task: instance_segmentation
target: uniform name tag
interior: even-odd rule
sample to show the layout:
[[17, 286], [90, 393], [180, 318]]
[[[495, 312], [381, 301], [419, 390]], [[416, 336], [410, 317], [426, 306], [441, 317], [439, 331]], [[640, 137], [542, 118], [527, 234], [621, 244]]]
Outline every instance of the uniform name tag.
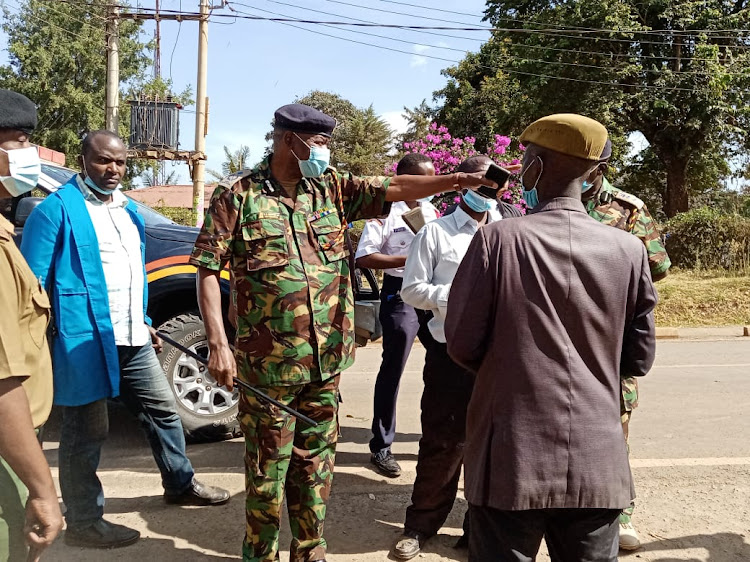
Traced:
[[406, 230], [406, 227], [398, 227], [400, 228], [396, 228], [392, 231], [395, 233], [402, 232]]

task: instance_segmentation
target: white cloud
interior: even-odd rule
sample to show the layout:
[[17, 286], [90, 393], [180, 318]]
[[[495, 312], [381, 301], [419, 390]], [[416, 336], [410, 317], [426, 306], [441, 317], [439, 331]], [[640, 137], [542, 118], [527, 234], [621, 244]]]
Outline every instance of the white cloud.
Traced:
[[419, 44], [414, 44], [413, 49], [416, 54], [412, 55], [410, 62], [410, 65], [412, 68], [426, 65], [428, 61], [427, 57], [421, 55], [426, 52], [431, 48], [425, 45]]
[[381, 114], [381, 118], [386, 121], [392, 130], [396, 134], [403, 134], [406, 130], [408, 126], [408, 122], [404, 117], [402, 111], [389, 111]]

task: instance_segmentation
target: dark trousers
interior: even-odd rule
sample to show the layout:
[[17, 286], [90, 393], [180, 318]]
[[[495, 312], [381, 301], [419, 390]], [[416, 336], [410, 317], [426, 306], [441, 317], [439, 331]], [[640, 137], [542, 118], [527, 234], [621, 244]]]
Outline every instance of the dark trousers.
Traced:
[[383, 349], [381, 366], [377, 376], [374, 391], [372, 432], [373, 436], [369, 444], [372, 453], [378, 453], [390, 449], [396, 434], [396, 406], [401, 377], [415, 338], [420, 331], [420, 326], [424, 324], [423, 311], [417, 310], [403, 302], [399, 293], [402, 283], [402, 278], [385, 275], [381, 292], [381, 305], [379, 317], [383, 330]]
[[554, 509], [507, 511], [470, 505], [471, 525], [469, 544], [469, 562], [531, 562], [535, 559], [543, 537], [546, 541], [552, 562], [617, 562], [619, 529], [618, 519], [619, 509]]
[[[406, 510], [405, 528], [428, 537], [435, 535], [444, 523], [451, 510], [456, 497], [463, 460], [467, 408], [470, 400], [474, 379], [473, 374], [459, 366], [449, 357], [445, 344], [433, 340], [428, 343], [423, 375], [424, 389], [421, 404], [422, 437], [419, 443], [417, 473], [412, 495], [412, 503]], [[468, 523], [464, 520], [464, 530]]]

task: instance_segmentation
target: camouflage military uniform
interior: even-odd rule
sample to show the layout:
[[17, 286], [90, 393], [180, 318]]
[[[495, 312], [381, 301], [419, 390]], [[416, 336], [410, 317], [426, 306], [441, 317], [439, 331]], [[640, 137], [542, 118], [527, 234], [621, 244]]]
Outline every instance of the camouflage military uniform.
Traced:
[[[642, 240], [647, 250], [650, 269], [653, 278], [657, 279], [665, 274], [671, 265], [669, 258], [653, 219], [644, 203], [638, 198], [614, 187], [604, 178], [601, 190], [590, 200], [585, 202], [588, 214], [600, 222], [620, 229], [633, 234]], [[638, 405], [638, 385], [636, 377], [629, 377], [627, 373], [621, 373], [621, 415], [624, 434], [627, 442], [629, 435], [629, 422], [632, 412]], [[622, 513], [628, 523], [633, 511], [633, 505]]]
[[338, 374], [354, 362], [353, 299], [343, 227], [353, 220], [387, 215], [391, 206], [384, 201], [389, 179], [382, 177], [358, 178], [329, 169], [320, 178], [299, 180], [296, 203], [288, 198], [282, 186], [271, 177], [269, 158], [253, 169], [240, 172], [223, 180], [215, 191], [191, 259], [192, 264], [217, 271], [229, 262], [236, 283], [232, 300], [237, 306], [236, 359], [240, 378], [260, 388], [273, 397], [301, 411], [319, 423], [317, 428], [306, 427], [288, 414], [247, 394], [241, 396], [239, 417], [246, 444], [247, 531], [242, 553], [244, 561], [278, 561], [278, 538], [282, 503], [286, 493], [292, 533], [291, 560], [307, 561], [325, 558], [325, 542], [322, 536], [327, 501], [331, 485], [337, 436]]

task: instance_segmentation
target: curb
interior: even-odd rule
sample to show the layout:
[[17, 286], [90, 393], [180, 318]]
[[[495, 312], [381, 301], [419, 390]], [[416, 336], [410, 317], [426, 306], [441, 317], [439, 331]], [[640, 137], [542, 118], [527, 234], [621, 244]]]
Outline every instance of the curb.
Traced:
[[[684, 328], [666, 327], [656, 327], [655, 334], [657, 340], [699, 340], [730, 339], [750, 337], [750, 325], [736, 325], [734, 326], [715, 326]], [[379, 340], [366, 342], [368, 346], [382, 346], [382, 338], [377, 339]], [[413, 345], [418, 347], [422, 344], [417, 338]]]
[[656, 327], [655, 332], [656, 339], [680, 339], [679, 331], [677, 328], [663, 327]]

